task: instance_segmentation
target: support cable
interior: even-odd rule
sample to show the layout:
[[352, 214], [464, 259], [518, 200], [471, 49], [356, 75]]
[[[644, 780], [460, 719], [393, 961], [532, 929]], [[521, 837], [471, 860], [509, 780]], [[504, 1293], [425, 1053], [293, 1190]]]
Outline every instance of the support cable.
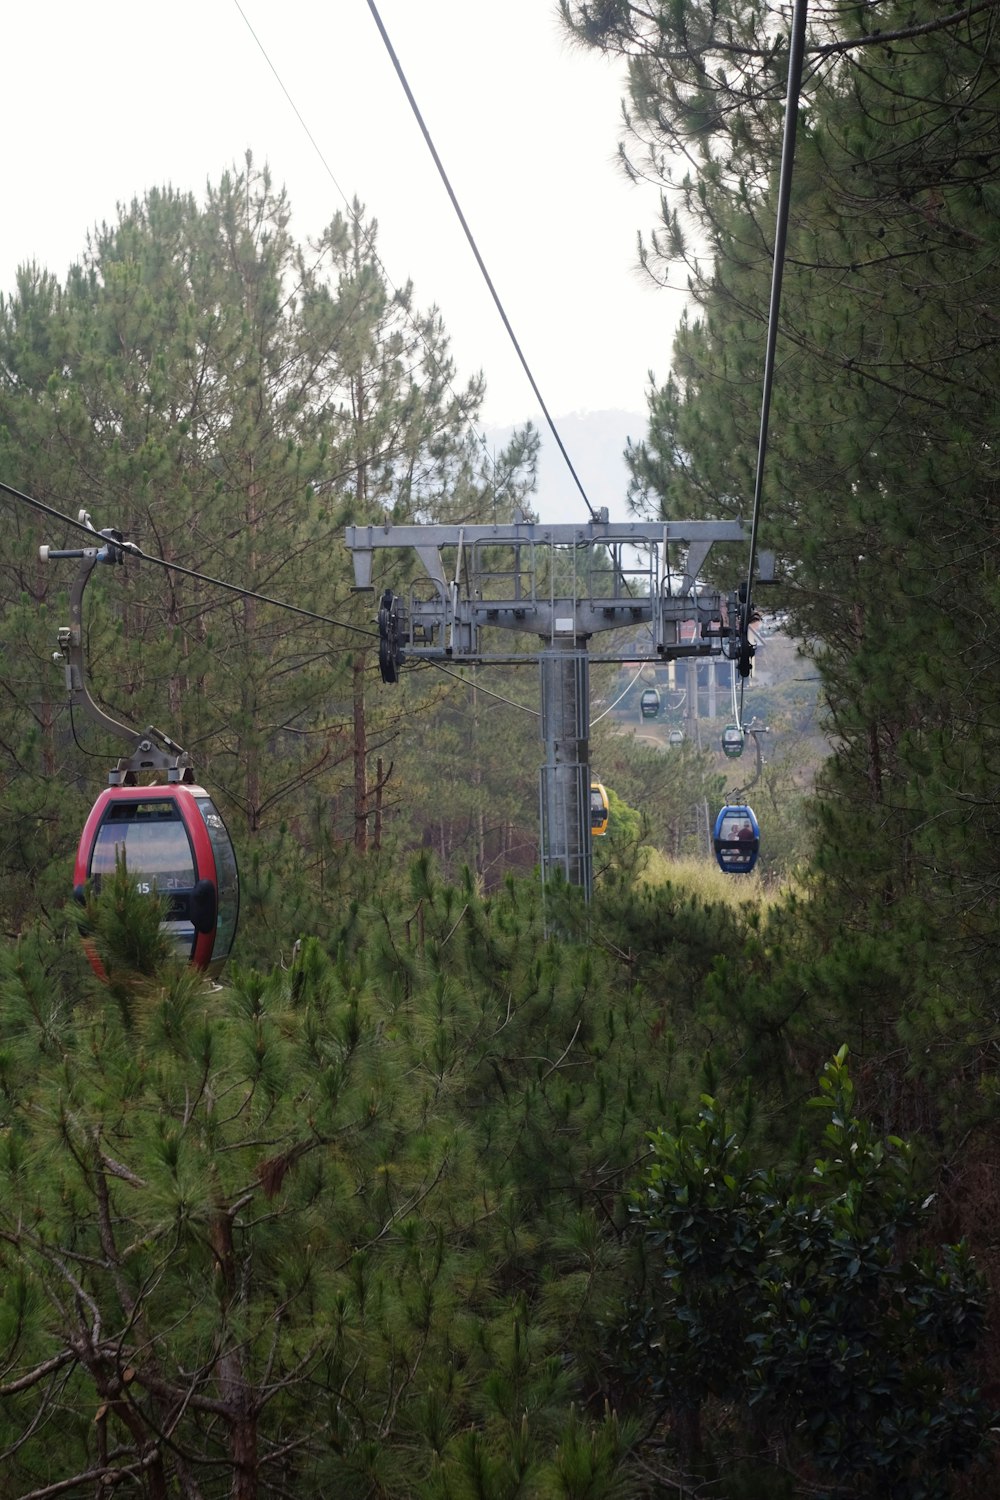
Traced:
[[367, 0], [368, 6], [429, 151], [508, 335], [548, 426], [579, 492], [587, 507], [592, 519], [597, 520], [597, 514], [572, 463], [514, 331], [458, 200], [374, 1]]
[[[540, 713], [514, 700], [504, 696], [475, 682], [476, 691], [522, 711], [539, 719]], [[427, 664], [463, 683], [467, 683], [468, 679], [459, 672], [429, 658]]]
[[743, 734], [742, 714], [743, 684], [741, 680], [739, 694], [737, 694], [737, 679], [738, 675], [736, 662], [731, 660], [730, 667], [731, 704], [735, 725]]
[[795, 0], [789, 42], [788, 73], [785, 115], [776, 217], [771, 289], [766, 346], [760, 426], [751, 525], [749, 558], [740, 630], [740, 672], [746, 678], [750, 664], [749, 629], [764, 470], [766, 457], [783, 273], [786, 249], [799, 99], [803, 67], [808, 0]]
[[[380, 639], [377, 632], [309, 610], [186, 567], [176, 562], [168, 561], [146, 552], [134, 543], [123, 543], [126, 552], [136, 558], [246, 598], [277, 607], [300, 616], [375, 639]], [[106, 540], [100, 532], [0, 480], [0, 491], [46, 515], [82, 533], [92, 541], [95, 537]]]
[[486, 435], [466, 413], [465, 401], [443, 369], [437, 355], [419, 325], [409, 312], [370, 235], [336, 176], [299, 108], [239, 1], [233, 1], [247, 29], [290, 107], [328, 177], [343, 200], [346, 210], [362, 237], [374, 262], [405, 309], [406, 315], [428, 358], [453, 395], [465, 421], [473, 433], [488, 462], [493, 466], [494, 504], [496, 499], [497, 467], [495, 453], [491, 454]]
[[615, 707], [623, 700], [635, 685], [645, 668], [641, 666], [635, 675], [622, 692], [614, 701], [595, 718], [590, 720], [590, 727], [591, 727], [612, 712]]

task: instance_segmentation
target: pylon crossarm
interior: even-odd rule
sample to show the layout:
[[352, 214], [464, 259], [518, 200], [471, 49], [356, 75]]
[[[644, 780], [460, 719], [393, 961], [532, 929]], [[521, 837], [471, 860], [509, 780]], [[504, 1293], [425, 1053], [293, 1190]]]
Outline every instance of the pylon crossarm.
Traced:
[[[391, 617], [384, 596], [379, 618], [383, 680], [394, 683], [403, 659], [444, 659], [468, 663], [536, 658], [483, 651], [481, 632], [491, 627], [539, 637], [545, 649], [569, 638], [590, 639], [601, 632], [639, 627], [649, 635], [648, 644], [636, 641], [603, 659], [656, 662], [695, 655], [718, 655], [736, 648], [728, 639], [734, 632], [734, 611], [716, 590], [698, 590], [697, 575], [714, 543], [742, 540], [739, 522], [627, 523], [617, 525], [601, 520], [582, 525], [515, 522], [504, 525], [390, 525], [347, 528], [346, 543], [352, 553], [358, 589], [371, 587], [374, 551], [386, 548], [413, 549], [424, 571], [404, 603], [389, 591]], [[666, 561], [669, 547], [685, 548], [685, 570], [672, 572]]]

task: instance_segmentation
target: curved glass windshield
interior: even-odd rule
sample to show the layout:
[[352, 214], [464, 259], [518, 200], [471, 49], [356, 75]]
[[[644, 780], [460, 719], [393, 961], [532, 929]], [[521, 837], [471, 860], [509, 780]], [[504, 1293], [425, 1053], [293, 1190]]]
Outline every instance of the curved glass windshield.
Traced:
[[[172, 800], [160, 798], [147, 801], [119, 801], [111, 803], [99, 827], [90, 858], [89, 875], [95, 879], [115, 875], [116, 859], [123, 857], [130, 876], [141, 893], [168, 896], [191, 891], [196, 882], [194, 851], [178, 807]], [[169, 918], [163, 925], [174, 941], [181, 957], [189, 954], [196, 936], [193, 924], [186, 918]]]
[[161, 893], [192, 888], [195, 883], [195, 864], [191, 843], [178, 810], [172, 802], [163, 799], [149, 802], [113, 802], [100, 825], [91, 856], [89, 873], [92, 877], [114, 875], [117, 857], [124, 855], [128, 870], [142, 885], [154, 882]]
[[724, 845], [724, 856], [727, 866], [731, 868], [750, 866], [754, 860], [758, 845], [758, 836], [755, 832], [747, 809], [734, 808], [724, 812], [719, 821], [716, 837], [719, 842]]
[[234, 850], [223, 820], [209, 797], [198, 796], [196, 801], [210, 838], [216, 865], [218, 912], [216, 932], [211, 962], [220, 962], [228, 956], [234, 940], [238, 917], [239, 903], [238, 871]]

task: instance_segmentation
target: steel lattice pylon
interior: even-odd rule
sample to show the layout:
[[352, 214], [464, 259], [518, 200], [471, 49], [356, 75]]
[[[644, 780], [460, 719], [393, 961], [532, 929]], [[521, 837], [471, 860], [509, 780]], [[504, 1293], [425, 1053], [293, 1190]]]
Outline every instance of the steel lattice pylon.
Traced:
[[[589, 662], [656, 662], [712, 656], [739, 657], [741, 627], [751, 607], [735, 590], [729, 595], [701, 587], [698, 577], [713, 544], [745, 542], [741, 522], [635, 522], [612, 525], [604, 512], [588, 524], [545, 524], [530, 521], [469, 525], [414, 524], [348, 527], [346, 534], [358, 590], [373, 590], [374, 554], [384, 549], [412, 549], [424, 569], [405, 597], [384, 586], [378, 613], [382, 678], [395, 683], [406, 660], [440, 660], [454, 664], [539, 664], [544, 763], [539, 773], [540, 861], [544, 880], [557, 870], [589, 898], [592, 881], [589, 793]], [[514, 653], [490, 648], [493, 630], [533, 635], [541, 641], [538, 650]], [[588, 647], [594, 634], [628, 629], [628, 647], [596, 655]], [[761, 558], [761, 579], [769, 577], [771, 563]]]

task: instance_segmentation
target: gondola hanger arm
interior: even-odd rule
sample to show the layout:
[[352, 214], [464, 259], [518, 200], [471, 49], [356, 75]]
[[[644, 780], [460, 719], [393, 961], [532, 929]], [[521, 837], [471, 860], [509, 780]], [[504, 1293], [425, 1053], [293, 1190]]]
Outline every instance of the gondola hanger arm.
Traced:
[[96, 532], [88, 512], [79, 512], [79, 521], [93, 530], [103, 545], [74, 549], [55, 549], [43, 544], [39, 549], [40, 561], [75, 559], [81, 564], [70, 592], [70, 625], [58, 630], [58, 649], [53, 659], [65, 662], [66, 685], [71, 706], [81, 710], [104, 731], [129, 743], [132, 753], [122, 757], [109, 773], [109, 785], [132, 785], [140, 773], [149, 772], [164, 777], [169, 782], [194, 782], [194, 773], [189, 754], [166, 734], [150, 725], [142, 732], [121, 723], [103, 710], [92, 697], [88, 685], [83, 633], [83, 598], [88, 583], [97, 565], [121, 565], [126, 555], [141, 556], [139, 548], [123, 539], [122, 533], [112, 528]]
[[728, 801], [742, 801], [746, 795], [760, 780], [763, 769], [763, 756], [761, 742], [761, 736], [770, 732], [767, 726], [755, 722], [745, 727], [745, 734], [753, 740], [755, 755], [755, 768], [753, 777], [740, 788], [731, 792]]

